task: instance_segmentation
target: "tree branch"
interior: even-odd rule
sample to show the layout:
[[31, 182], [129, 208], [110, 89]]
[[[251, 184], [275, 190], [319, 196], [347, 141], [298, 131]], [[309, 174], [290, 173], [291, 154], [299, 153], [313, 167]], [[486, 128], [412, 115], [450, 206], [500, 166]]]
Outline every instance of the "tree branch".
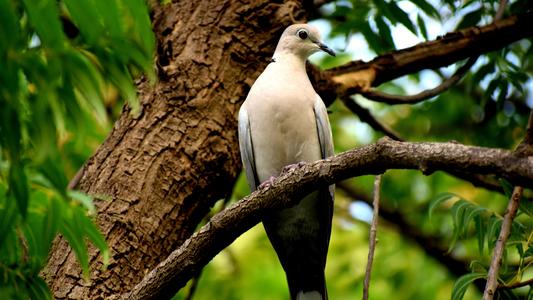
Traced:
[[[390, 104], [411, 104], [420, 102], [436, 96], [445, 91], [458, 82], [459, 82], [468, 71], [475, 63], [480, 55], [476, 55], [469, 58], [467, 62], [457, 69], [453, 75], [442, 82], [435, 88], [425, 90], [417, 94], [404, 96], [400, 95], [393, 95], [377, 91], [362, 91], [361, 94], [367, 98], [377, 102], [382, 102]], [[500, 0], [500, 5], [497, 11], [493, 22], [499, 21], [502, 17], [508, 0]]]
[[529, 37], [533, 35], [533, 12], [522, 13], [495, 22], [489, 25], [478, 27], [473, 27], [447, 34], [433, 41], [426, 42], [404, 49], [378, 56], [369, 62], [360, 61], [353, 61], [344, 65], [322, 72], [314, 67], [309, 71], [312, 81], [316, 83], [315, 88], [321, 96], [325, 103], [330, 104], [335, 100], [337, 95], [347, 95], [361, 92], [361, 91], [408, 74], [415, 73], [425, 69], [437, 69], [468, 58], [503, 48], [516, 41]]
[[365, 108], [359, 105], [356, 101], [347, 96], [341, 98], [341, 100], [349, 110], [359, 117], [361, 121], [366, 123], [370, 126], [375, 130], [383, 133], [387, 136], [393, 139], [399, 141], [404, 140], [396, 133], [391, 129], [382, 124]]
[[269, 188], [257, 191], [239, 201], [213, 217], [208, 223], [195, 233], [144, 278], [125, 298], [134, 299], [154, 299], [169, 298], [176, 292], [220, 251], [232, 243], [236, 238], [261, 221], [263, 216], [274, 210], [294, 205], [308, 191], [356, 176], [382, 173], [388, 169], [418, 169], [426, 174], [437, 170], [450, 171], [462, 169], [467, 172], [485, 174], [498, 174], [515, 184], [532, 186], [533, 178], [533, 158], [521, 157], [510, 151], [504, 150], [460, 145], [455, 143], [411, 143], [394, 141], [389, 138], [382, 138], [376, 143], [351, 150], [327, 159], [305, 164], [280, 175]]
[[421, 43], [415, 46], [380, 56], [367, 63], [356, 61], [327, 71], [332, 75], [336, 77], [368, 69], [375, 69], [375, 76], [371, 86], [376, 86], [384, 82], [425, 69], [436, 69], [467, 58], [496, 50], [505, 47], [514, 42], [533, 35], [533, 11], [528, 13], [518, 14], [485, 26], [469, 28], [455, 32], [449, 33], [433, 41]]

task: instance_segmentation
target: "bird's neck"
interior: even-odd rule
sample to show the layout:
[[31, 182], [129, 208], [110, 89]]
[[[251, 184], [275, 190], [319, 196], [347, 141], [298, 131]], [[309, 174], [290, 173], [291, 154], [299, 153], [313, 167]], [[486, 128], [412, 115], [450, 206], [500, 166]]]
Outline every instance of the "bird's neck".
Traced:
[[294, 70], [294, 71], [299, 70], [305, 72], [306, 60], [306, 58], [292, 53], [286, 52], [275, 52], [273, 56], [273, 62], [271, 63], [278, 64], [281, 66], [290, 68]]

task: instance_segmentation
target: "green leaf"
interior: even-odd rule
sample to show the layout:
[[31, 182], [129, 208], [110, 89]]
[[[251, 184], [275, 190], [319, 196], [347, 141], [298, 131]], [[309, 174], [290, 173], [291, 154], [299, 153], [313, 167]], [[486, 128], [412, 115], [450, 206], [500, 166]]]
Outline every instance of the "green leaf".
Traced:
[[381, 40], [384, 45], [385, 50], [391, 50], [395, 48], [394, 43], [390, 29], [389, 25], [385, 22], [383, 18], [378, 17], [373, 21], [375, 21], [381, 37]]
[[467, 207], [471, 204], [469, 202], [461, 199], [453, 204], [451, 211], [453, 219], [454, 229], [452, 239], [451, 243], [450, 241], [449, 252], [454, 247], [457, 240], [462, 236], [463, 236], [467, 229], [467, 224], [464, 223]]
[[514, 190], [514, 186], [508, 181], [506, 179], [500, 178], [499, 181], [504, 191], [504, 192], [508, 199], [510, 199], [512, 196]]
[[397, 5], [395, 2], [390, 2], [388, 3], [387, 3], [389, 10], [392, 15], [393, 19], [397, 21], [403, 25], [410, 31], [414, 34], [416, 35], [417, 33], [416, 27], [414, 25], [407, 14], [399, 7]]
[[519, 206], [519, 209], [523, 212], [527, 214], [529, 216], [533, 218], [533, 202], [529, 200], [526, 200], [525, 197], [522, 196]]
[[133, 80], [128, 69], [115, 61], [111, 61], [107, 66], [107, 70], [111, 76], [111, 80], [120, 91], [123, 96], [127, 101], [131, 108], [133, 115], [137, 115], [140, 111], [140, 107], [139, 102], [137, 98], [136, 90], [132, 82]]
[[478, 71], [473, 74], [472, 81], [475, 82], [481, 82], [488, 74], [492, 74], [494, 72], [495, 68], [495, 64], [493, 60], [491, 60], [486, 64], [481, 67], [480, 67]]
[[84, 233], [89, 239], [101, 252], [104, 267], [108, 266], [109, 260], [109, 255], [110, 255], [108, 246], [103, 236], [93, 221], [86, 216], [83, 211], [79, 210], [77, 214], [76, 219], [79, 223], [79, 227], [83, 228]]
[[483, 273], [471, 273], [463, 275], [459, 278], [458, 278], [453, 287], [452, 290], [451, 300], [459, 300], [463, 299], [464, 295], [465, 294], [467, 290], [469, 285], [478, 279], [485, 278], [487, 274]]
[[[128, 9], [131, 16], [131, 20], [125, 20], [125, 22], [130, 22], [134, 26], [131, 32], [137, 34], [138, 34], [139, 40], [141, 47], [146, 50], [148, 54], [147, 56], [151, 59], [153, 58], [155, 49], [155, 37], [152, 28], [151, 22], [148, 13], [148, 8], [145, 0], [128, 0], [126, 5], [123, 6]], [[143, 70], [149, 75], [149, 78], [153, 77], [155, 73], [154, 74], [153, 68]]]
[[[102, 83], [103, 81], [102, 76], [93, 63], [87, 57], [80, 53], [72, 51], [69, 51], [65, 56], [65, 68], [70, 75], [69, 79], [79, 93], [79, 97], [75, 97], [77, 101], [71, 101], [70, 105], [73, 105], [78, 102], [82, 108], [87, 111], [94, 111], [98, 119], [102, 121], [106, 120], [107, 116], [103, 102], [105, 101], [102, 92]], [[76, 108], [70, 108], [70, 110], [76, 110]]]
[[528, 257], [533, 256], [533, 246], [530, 247], [524, 252], [523, 257], [524, 258]]
[[20, 213], [25, 218], [27, 214], [28, 203], [29, 199], [29, 188], [25, 168], [21, 162], [17, 163], [13, 162], [13, 165], [9, 169], [8, 185], [10, 189], [10, 193], [14, 196]]
[[[97, 15], [100, 17], [103, 23], [105, 30], [109, 32], [109, 35], [113, 38], [117, 38], [121, 39], [123, 37], [122, 26], [123, 22], [121, 21], [124, 19], [119, 10], [117, 3], [120, 0], [93, 0], [91, 4], [96, 10]], [[133, 3], [129, 3], [125, 6], [136, 5]]]
[[43, 242], [46, 246], [47, 249], [55, 237], [63, 218], [62, 206], [58, 202], [63, 200], [52, 197], [49, 202], [46, 213], [43, 219]]
[[455, 198], [461, 198], [455, 194], [451, 193], [443, 193], [438, 195], [430, 201], [430, 202], [428, 210], [428, 216], [430, 220], [431, 220], [433, 212], [437, 206], [441, 205], [441, 204], [450, 199]]
[[490, 98], [497, 87], [500, 80], [500, 78], [498, 77], [492, 80], [491, 80], [485, 92], [485, 97]]
[[459, 23], [456, 28], [456, 30], [464, 29], [465, 28], [472, 27], [478, 24], [480, 21], [483, 14], [483, 10], [479, 9], [474, 11], [473, 11], [465, 15], [461, 21]]
[[84, 239], [83, 230], [76, 225], [75, 218], [67, 218], [64, 223], [60, 230], [63, 235], [67, 240], [74, 251], [82, 269], [83, 274], [84, 278], [89, 279], [89, 265], [88, 254], [86, 244]]
[[478, 245], [479, 254], [483, 256], [485, 242], [486, 238], [486, 231], [487, 227], [486, 223], [484, 219], [481, 215], [478, 215], [474, 217], [474, 221], [476, 230], [476, 234]]
[[[67, 8], [74, 24], [76, 24], [82, 36], [86, 39], [89, 44], [96, 44], [96, 42], [103, 34], [104, 28], [95, 6], [92, 1], [86, 0], [64, 0], [65, 5]], [[118, 22], [119, 18], [115, 21]]]
[[380, 40], [382, 38], [373, 31], [368, 23], [366, 23], [361, 25], [361, 27], [359, 27], [360, 32], [362, 33], [370, 47], [373, 50], [377, 53], [381, 53], [385, 51], [385, 50], [382, 46]]
[[70, 197], [78, 202], [84, 206], [88, 211], [90, 215], [94, 215], [96, 213], [96, 209], [94, 204], [93, 202], [93, 198], [87, 194], [81, 191], [75, 190], [69, 190], [67, 193], [69, 197]]
[[37, 33], [39, 38], [44, 46], [56, 49], [62, 48], [65, 38], [60, 21], [58, 6], [56, 0], [22, 0], [28, 14], [30, 21]]
[[440, 21], [441, 20], [441, 16], [439, 12], [428, 2], [424, 0], [411, 0], [411, 2], [415, 4], [417, 6], [427, 15], [436, 19]]
[[505, 81], [501, 81], [498, 85], [499, 93], [497, 98], [497, 102], [499, 103], [503, 103], [507, 97], [507, 95], [509, 87], [508, 83]]
[[27, 285], [27, 289], [29, 298], [31, 299], [35, 299], [44, 300], [52, 299], [52, 296], [50, 291], [46, 283], [42, 278], [37, 275], [34, 275], [29, 281]]
[[19, 39], [20, 32], [19, 23], [16, 17], [14, 8], [13, 7], [13, 1], [4, 0], [0, 0], [0, 53], [5, 53], [7, 49], [11, 47], [15, 47]]
[[487, 233], [487, 237], [488, 245], [489, 247], [493, 247], [499, 235], [500, 230], [502, 222], [502, 219], [499, 218], [494, 216], [491, 216], [488, 223], [489, 225]]
[[419, 14], [417, 17], [417, 24], [420, 31], [425, 40], [426, 40], [430, 39], [428, 37], [427, 29], [424, 21]]
[[6, 245], [5, 241], [11, 229], [14, 228], [14, 224], [16, 220], [18, 215], [16, 211], [17, 207], [14, 198], [8, 196], [5, 186], [0, 183], [0, 234], [0, 250]]

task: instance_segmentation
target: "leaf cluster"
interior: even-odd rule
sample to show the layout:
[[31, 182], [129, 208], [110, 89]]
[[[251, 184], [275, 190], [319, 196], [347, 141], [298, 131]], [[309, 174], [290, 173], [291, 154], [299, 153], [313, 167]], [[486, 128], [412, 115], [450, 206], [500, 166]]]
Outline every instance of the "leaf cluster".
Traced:
[[154, 46], [154, 39], [146, 5], [143, 0], [124, 1], [84, 0], [79, 1], [31, 0], [18, 1], [0, 0], [0, 117], [0, 294], [18, 298], [46, 299], [50, 297], [46, 284], [38, 275], [45, 264], [51, 244], [58, 233], [67, 239], [77, 256], [86, 278], [89, 272], [87, 241], [91, 241], [100, 251], [103, 257], [103, 265], [107, 264], [109, 253], [106, 242], [93, 221], [94, 208], [91, 197], [80, 192], [68, 190], [68, 179], [99, 143], [109, 126], [110, 112], [121, 99], [127, 100], [134, 112], [139, 109], [132, 77], [144, 72], [153, 78], [152, 66]]

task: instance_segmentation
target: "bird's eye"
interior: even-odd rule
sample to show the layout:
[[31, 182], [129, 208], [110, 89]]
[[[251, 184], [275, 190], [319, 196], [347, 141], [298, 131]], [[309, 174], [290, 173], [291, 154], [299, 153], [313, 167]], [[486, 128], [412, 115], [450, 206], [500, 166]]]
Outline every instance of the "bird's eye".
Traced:
[[297, 34], [302, 40], [305, 40], [308, 36], [308, 32], [306, 30], [302, 29], [298, 31]]

